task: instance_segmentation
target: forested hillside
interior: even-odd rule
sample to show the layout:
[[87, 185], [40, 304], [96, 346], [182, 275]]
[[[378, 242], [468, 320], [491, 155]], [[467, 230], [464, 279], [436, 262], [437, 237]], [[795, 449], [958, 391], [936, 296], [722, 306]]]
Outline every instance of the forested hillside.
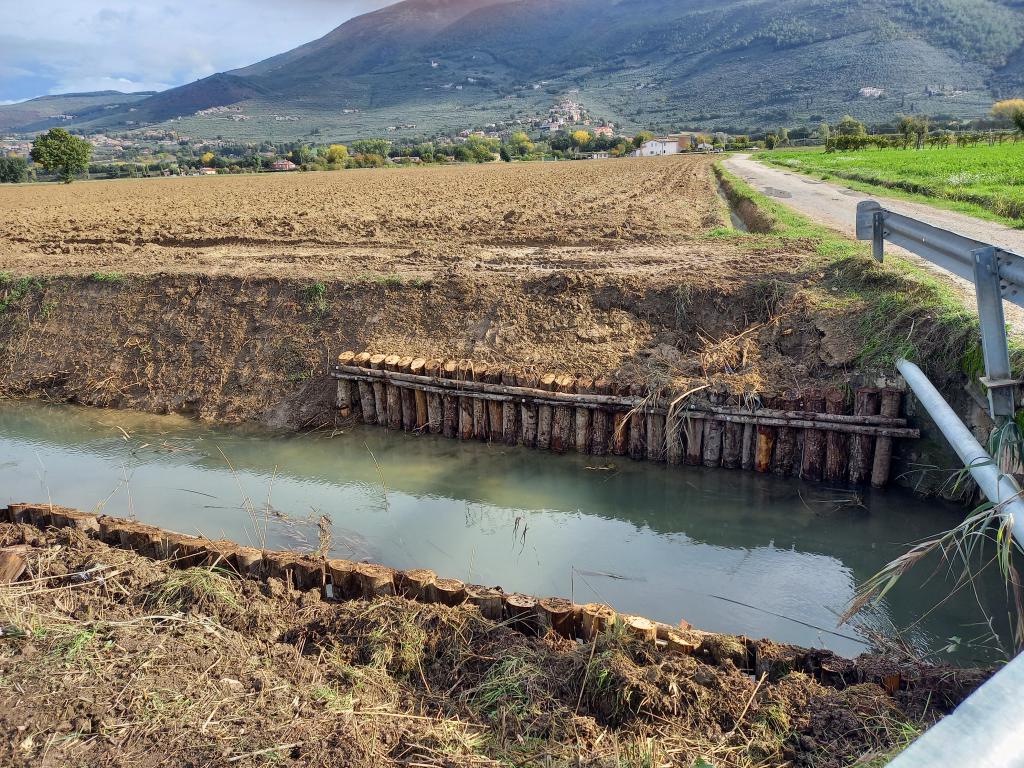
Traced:
[[455, 128], [546, 110], [553, 100], [569, 95], [595, 115], [625, 126], [676, 127], [685, 124], [741, 128], [837, 117], [851, 111], [867, 121], [888, 119], [900, 111], [956, 116], [984, 115], [994, 98], [1024, 93], [1024, 2], [988, 0], [730, 0], [713, 4], [696, 0], [408, 0], [347, 22], [314, 42], [248, 67], [168, 91], [135, 105], [135, 113], [115, 110], [80, 121], [83, 126], [111, 127], [131, 121], [157, 122], [182, 117], [183, 130], [203, 130], [195, 111], [241, 103], [247, 118], [225, 128], [234, 135], [259, 134], [259, 126], [299, 133], [313, 129], [337, 137], [379, 131], [390, 125], [416, 125], [415, 132]]

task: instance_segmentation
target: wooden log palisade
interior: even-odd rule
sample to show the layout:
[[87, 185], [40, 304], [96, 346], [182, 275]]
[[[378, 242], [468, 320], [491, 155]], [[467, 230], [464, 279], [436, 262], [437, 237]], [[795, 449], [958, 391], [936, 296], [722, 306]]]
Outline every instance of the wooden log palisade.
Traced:
[[0, 523], [29, 524], [37, 528], [70, 528], [109, 544], [181, 568], [198, 567], [215, 568], [228, 577], [263, 580], [277, 578], [299, 591], [318, 591], [325, 600], [342, 601], [398, 596], [419, 602], [450, 606], [475, 605], [484, 618], [508, 625], [525, 634], [543, 637], [550, 633], [569, 639], [590, 640], [616, 624], [640, 641], [668, 651], [695, 652], [703, 634], [684, 621], [675, 626], [632, 615], [618, 613], [607, 605], [596, 603], [581, 605], [559, 597], [540, 598], [440, 577], [429, 569], [398, 570], [382, 565], [242, 546], [233, 542], [183, 534], [123, 518], [96, 515], [56, 505], [19, 503], [0, 508]]
[[[398, 597], [426, 604], [475, 607], [483, 618], [532, 636], [561, 638], [589, 644], [609, 629], [620, 632], [656, 653], [688, 655], [706, 663], [722, 664], [725, 657], [751, 675], [771, 674], [773, 669], [800, 670], [825, 685], [843, 688], [854, 682], [871, 682], [883, 686], [891, 694], [916, 686], [914, 676], [902, 677], [870, 660], [866, 668], [830, 653], [730, 635], [732, 649], [723, 658], [722, 635], [695, 629], [683, 620], [675, 626], [634, 615], [619, 613], [604, 603], [579, 604], [559, 597], [539, 598], [444, 578], [425, 568], [403, 571], [377, 564], [243, 546], [234, 542], [184, 534], [126, 519], [90, 513], [56, 505], [19, 503], [0, 508], [0, 524], [29, 525], [19, 531], [27, 544], [38, 535], [54, 535], [54, 529], [73, 529], [73, 536], [85, 536], [180, 569], [195, 567], [214, 569], [227, 578], [263, 581], [276, 578], [295, 590], [317, 594], [328, 603]], [[51, 591], [60, 588], [61, 579], [74, 583], [78, 575], [43, 577]], [[98, 576], [111, 576], [100, 570]]]
[[899, 416], [903, 393], [899, 390], [864, 387], [848, 392], [838, 388], [791, 393], [768, 401], [770, 407], [748, 408], [727, 405], [714, 396], [710, 404], [674, 406], [676, 395], [663, 391], [650, 393], [603, 378], [576, 378], [563, 374], [532, 374], [466, 360], [440, 360], [344, 351], [330, 371], [337, 382], [338, 415], [396, 429], [530, 447], [557, 452], [626, 456], [658, 462], [751, 470], [818, 481], [884, 486], [888, 482], [894, 439], [914, 439], [920, 434]]

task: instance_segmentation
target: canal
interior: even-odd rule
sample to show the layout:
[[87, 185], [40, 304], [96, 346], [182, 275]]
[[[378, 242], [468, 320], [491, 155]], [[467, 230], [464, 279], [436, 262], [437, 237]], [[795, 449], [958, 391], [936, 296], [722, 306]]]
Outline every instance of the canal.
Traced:
[[446, 576], [522, 592], [609, 603], [618, 609], [673, 623], [682, 617], [699, 628], [827, 648], [851, 656], [863, 651], [871, 631], [899, 632], [903, 641], [934, 658], [968, 663], [997, 657], [982, 621], [991, 615], [999, 633], [1006, 635], [1005, 596], [996, 573], [946, 599], [956, 577], [938, 562], [922, 563], [858, 626], [836, 627], [836, 620], [860, 583], [911, 544], [957, 524], [963, 510], [899, 490], [865, 493], [745, 472], [662, 466], [618, 457], [554, 456], [528, 450], [357, 427], [343, 432], [278, 433], [247, 426], [215, 426], [182, 418], [26, 402], [0, 401], [0, 501], [50, 502], [125, 516], [180, 531], [257, 545], [253, 515], [268, 528], [268, 548], [316, 548], [316, 520], [327, 514], [333, 523], [333, 555], [405, 568], [428, 567]]

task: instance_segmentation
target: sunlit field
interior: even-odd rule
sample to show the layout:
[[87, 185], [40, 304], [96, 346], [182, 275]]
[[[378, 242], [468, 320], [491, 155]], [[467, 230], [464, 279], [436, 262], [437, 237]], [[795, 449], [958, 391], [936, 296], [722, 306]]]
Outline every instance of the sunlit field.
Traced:
[[1024, 141], [1000, 144], [960, 147], [913, 149], [869, 149], [841, 152], [787, 150], [764, 153], [759, 157], [771, 163], [806, 173], [857, 182], [975, 206], [996, 216], [1016, 220], [1024, 225]]

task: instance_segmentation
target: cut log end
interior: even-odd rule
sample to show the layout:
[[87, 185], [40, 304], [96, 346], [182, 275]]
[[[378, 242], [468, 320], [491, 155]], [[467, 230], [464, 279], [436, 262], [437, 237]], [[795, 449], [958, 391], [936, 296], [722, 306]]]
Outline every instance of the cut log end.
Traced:
[[392, 596], [396, 594], [394, 579], [394, 573], [391, 569], [381, 565], [360, 563], [356, 566], [354, 572], [356, 582], [359, 587], [359, 592], [363, 598], [369, 599], [382, 596]]

